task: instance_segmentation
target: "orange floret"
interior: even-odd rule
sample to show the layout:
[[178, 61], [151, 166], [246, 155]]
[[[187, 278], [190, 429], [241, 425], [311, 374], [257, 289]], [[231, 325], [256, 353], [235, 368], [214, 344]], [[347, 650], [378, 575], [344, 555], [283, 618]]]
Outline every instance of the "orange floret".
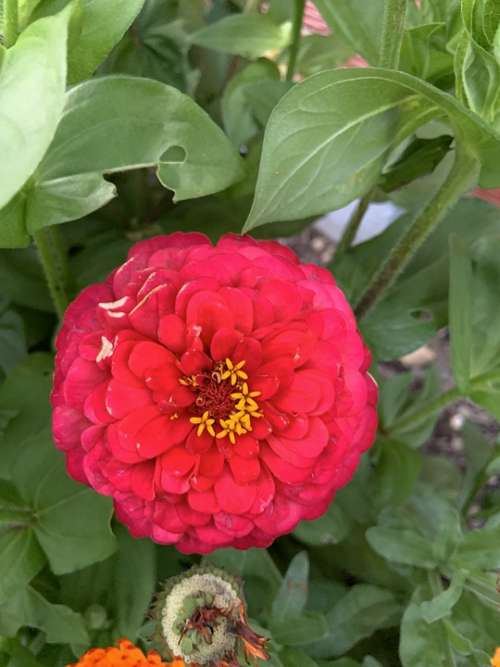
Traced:
[[154, 651], [148, 652], [147, 656], [137, 647], [131, 642], [125, 639], [118, 640], [118, 646], [104, 649], [100, 648], [91, 649], [82, 656], [78, 662], [66, 667], [148, 667], [152, 665], [158, 667], [185, 667], [184, 661], [176, 658], [173, 662], [167, 663], [163, 662], [159, 654]]
[[492, 657], [491, 662], [492, 667], [500, 667], [500, 647], [498, 648], [497, 648], [494, 656]]

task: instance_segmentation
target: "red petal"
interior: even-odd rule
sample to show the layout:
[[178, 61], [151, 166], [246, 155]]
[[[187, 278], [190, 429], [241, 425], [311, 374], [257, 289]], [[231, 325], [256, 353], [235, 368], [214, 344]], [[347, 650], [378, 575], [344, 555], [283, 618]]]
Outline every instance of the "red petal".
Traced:
[[196, 458], [194, 455], [190, 454], [182, 447], [175, 447], [161, 456], [161, 465], [163, 470], [176, 477], [183, 477], [191, 471], [196, 462]]
[[125, 385], [113, 379], [109, 382], [106, 395], [106, 407], [109, 413], [116, 419], [121, 419], [136, 409], [145, 407], [151, 405], [150, 392], [145, 389], [141, 389]]
[[237, 438], [236, 444], [233, 449], [234, 453], [239, 456], [245, 458], [251, 458], [257, 456], [259, 452], [259, 444], [257, 440], [253, 437], [249, 435], [242, 435]]
[[226, 469], [223, 475], [217, 481], [214, 488], [216, 496], [222, 510], [230, 513], [239, 514], [243, 514], [251, 508], [255, 499], [257, 490], [255, 484], [240, 485], [236, 483], [231, 473]]
[[155, 496], [154, 487], [154, 476], [155, 466], [154, 462], [146, 462], [140, 464], [134, 465], [130, 472], [131, 480], [131, 485], [133, 493], [147, 501], [153, 500]]
[[135, 343], [128, 360], [128, 364], [131, 371], [139, 378], [143, 378], [153, 370], [162, 366], [175, 363], [175, 356], [163, 346], [153, 342], [145, 341]]
[[261, 448], [261, 458], [264, 461], [276, 478], [285, 483], [290, 484], [297, 484], [303, 482], [310, 477], [313, 461], [311, 461], [311, 467], [303, 468], [299, 468], [289, 463], [273, 452], [268, 446]]
[[210, 522], [212, 516], [208, 513], [203, 513], [195, 510], [186, 503], [181, 502], [176, 505], [176, 509], [181, 520], [186, 524], [194, 526], [201, 526], [205, 525]]
[[273, 403], [277, 409], [286, 412], [299, 414], [310, 413], [316, 409], [322, 398], [321, 389], [316, 380], [312, 375], [306, 371], [299, 371], [295, 373], [291, 386], [281, 391], [277, 395], [273, 397]]
[[173, 352], [178, 354], [185, 350], [186, 346], [186, 329], [184, 321], [177, 315], [172, 314], [161, 317], [158, 329], [158, 337], [161, 343], [162, 343]]
[[235, 455], [229, 461], [230, 468], [237, 483], [243, 484], [254, 481], [259, 477], [261, 468], [260, 465], [259, 460], [255, 458], [251, 459], [240, 458], [242, 457]]
[[212, 448], [211, 450], [205, 453], [201, 454], [200, 459], [199, 473], [203, 476], [215, 478], [220, 476], [224, 467], [224, 457], [216, 448]]
[[215, 333], [212, 339], [210, 347], [210, 352], [211, 356], [214, 361], [223, 360], [227, 358], [233, 358], [233, 353], [236, 346], [242, 339], [242, 334], [234, 329], [223, 327]]
[[172, 447], [184, 441], [193, 428], [192, 424], [185, 417], [181, 417], [173, 420], [165, 416], [160, 416], [147, 423], [136, 435], [136, 447], [137, 451], [142, 458], [153, 458], [165, 452]]
[[64, 382], [63, 389], [65, 400], [68, 405], [76, 408], [82, 406], [85, 400], [94, 389], [106, 379], [106, 374], [98, 368], [97, 364], [85, 360], [81, 358], [76, 358], [71, 365], [69, 369]]
[[214, 521], [217, 528], [222, 531], [234, 537], [242, 537], [251, 532], [254, 527], [254, 524], [252, 520], [239, 516], [221, 512], [214, 515]]
[[219, 292], [227, 304], [234, 317], [238, 330], [246, 334], [251, 333], [253, 326], [253, 305], [252, 301], [249, 297], [243, 290], [230, 287], [224, 287]]
[[209, 514], [214, 514], [220, 511], [219, 504], [213, 491], [199, 492], [191, 489], [188, 494], [188, 501], [190, 505], [195, 511], [208, 513]]

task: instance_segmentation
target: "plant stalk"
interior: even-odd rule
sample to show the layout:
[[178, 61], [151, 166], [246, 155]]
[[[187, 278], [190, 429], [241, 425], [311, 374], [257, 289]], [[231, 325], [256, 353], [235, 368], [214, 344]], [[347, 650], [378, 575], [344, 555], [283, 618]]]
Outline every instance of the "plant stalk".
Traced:
[[4, 47], [9, 48], [15, 44], [18, 34], [18, 0], [4, 0]]
[[[452, 402], [465, 397], [458, 387], [454, 387], [441, 395], [424, 403], [421, 407], [407, 413], [392, 423], [388, 429], [389, 433], [393, 434], [405, 432], [416, 426], [435, 414]], [[490, 382], [500, 382], [500, 370], [485, 373], [477, 376], [470, 381], [470, 391], [477, 390], [483, 388]]]
[[354, 240], [365, 214], [370, 204], [373, 193], [372, 189], [359, 200], [359, 201], [357, 206], [348, 222], [337, 247], [335, 254], [338, 257], [346, 252], [352, 244]]
[[408, 230], [393, 247], [384, 263], [380, 267], [371, 280], [355, 307], [355, 311], [358, 318], [364, 318], [393, 284], [415, 253], [420, 247], [462, 195], [467, 191], [476, 172], [477, 160], [457, 143], [455, 160], [445, 183], [417, 217]]
[[385, 0], [382, 35], [378, 66], [392, 69], [398, 69], [400, 55], [404, 34], [404, 29], [407, 6], [407, 0]]
[[62, 319], [64, 312], [68, 305], [69, 301], [67, 290], [67, 282], [69, 273], [68, 268], [65, 250], [58, 229], [54, 226], [50, 226], [39, 230], [33, 233], [33, 237], [36, 245], [54, 306], [59, 318]]
[[286, 80], [290, 81], [293, 80], [301, 38], [301, 32], [305, 7], [305, 0], [295, 0], [294, 5], [294, 12], [292, 32], [292, 42], [290, 46], [288, 64], [286, 76]]

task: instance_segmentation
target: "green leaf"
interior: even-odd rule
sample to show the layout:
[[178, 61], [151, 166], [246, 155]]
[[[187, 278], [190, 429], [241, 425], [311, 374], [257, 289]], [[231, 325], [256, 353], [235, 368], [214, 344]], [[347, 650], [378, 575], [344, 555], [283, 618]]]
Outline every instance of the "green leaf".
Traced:
[[303, 646], [308, 645], [313, 641], [320, 641], [327, 637], [329, 633], [329, 624], [323, 614], [315, 612], [307, 612], [294, 616], [289, 616], [285, 619], [279, 619], [271, 618], [270, 623], [270, 629], [272, 634], [273, 640], [280, 644], [288, 646]]
[[390, 627], [396, 623], [400, 613], [400, 607], [393, 594], [388, 590], [366, 584], [356, 584], [340, 600], [327, 615], [329, 630], [329, 637], [313, 644], [306, 650], [314, 657], [341, 656], [361, 640], [370, 636], [379, 629]]
[[453, 75], [453, 58], [447, 49], [447, 25], [443, 22], [433, 22], [409, 28], [404, 34], [399, 66], [400, 69], [425, 80], [439, 82], [444, 78]]
[[472, 265], [464, 243], [457, 235], [451, 235], [450, 240], [450, 284], [449, 307], [449, 321], [451, 341], [451, 362], [455, 380], [461, 392], [466, 393], [470, 381], [471, 365], [472, 319]]
[[[89, 78], [112, 49], [122, 38], [142, 8], [145, 0], [107, 0], [103, 3], [96, 0], [80, 0], [79, 7], [79, 31], [76, 39], [70, 41], [70, 47], [68, 51], [68, 84], [74, 84]], [[61, 5], [61, 0], [44, 0], [38, 6], [31, 18], [32, 21], [44, 16], [50, 15], [58, 11]], [[68, 0], [64, 0], [64, 4], [68, 4]]]
[[19, 455], [20, 448], [25, 439], [34, 434], [41, 432], [47, 427], [50, 417], [50, 408], [48, 398], [52, 382], [52, 373], [53, 369], [52, 358], [49, 354], [36, 353], [29, 356], [9, 374], [7, 379], [0, 388], [0, 410], [14, 412], [14, 416], [8, 423], [4, 431], [0, 436], [0, 445], [2, 452], [0, 463], [0, 478], [9, 478], [11, 468]]
[[286, 649], [280, 653], [280, 657], [282, 660], [283, 665], [286, 665], [286, 667], [318, 667], [317, 663], [313, 660], [308, 655], [301, 651], [296, 649]]
[[459, 639], [461, 646], [456, 647], [458, 652], [475, 657], [475, 664], [481, 667], [488, 665], [488, 661], [498, 645], [498, 611], [482, 604], [479, 600], [469, 593], [465, 593], [454, 608], [450, 623], [455, 633], [455, 637], [449, 635], [451, 641]]
[[376, 507], [380, 509], [386, 506], [395, 506], [404, 504], [411, 495], [421, 469], [422, 459], [420, 454], [406, 445], [399, 442], [384, 439], [380, 441], [374, 473], [370, 480], [371, 494]]
[[461, 487], [461, 492], [458, 501], [458, 507], [462, 510], [473, 498], [478, 491], [481, 485], [486, 482], [487, 475], [492, 474], [487, 469], [489, 464], [495, 457], [499, 450], [493, 447], [484, 437], [478, 427], [470, 423], [466, 423], [462, 431], [463, 437], [465, 461], [465, 475]]
[[[17, 525], [13, 522], [9, 525], [0, 527], [0, 567], [3, 575], [0, 584], [0, 600], [4, 601], [28, 584], [35, 575], [41, 570], [45, 563], [45, 559], [31, 529], [24, 523]], [[0, 504], [0, 512], [5, 510]]]
[[306, 552], [300, 552], [292, 559], [277, 595], [273, 603], [272, 612], [273, 623], [285, 621], [290, 617], [298, 617], [303, 611], [307, 602], [308, 592], [309, 564], [309, 559]]
[[[43, 272], [35, 248], [29, 248], [20, 250], [0, 250], [0, 282], [3, 294], [13, 303], [40, 311], [51, 312], [53, 307], [46, 283], [43, 276]], [[0, 211], [0, 225], [2, 215]]]
[[139, 540], [132, 537], [126, 529], [120, 527], [117, 532], [118, 544], [118, 549], [113, 570], [113, 593], [114, 597], [113, 606], [116, 633], [135, 641], [151, 603], [156, 588], [156, 567], [154, 545], [150, 540]]
[[[67, 10], [61, 14], [35, 23], [22, 33], [17, 42], [5, 55], [0, 72], [0, 86], [2, 90], [0, 121], [0, 151], [2, 155], [0, 166], [0, 208], [4, 207], [33, 173], [43, 157], [53, 137], [63, 110], [66, 72], [65, 54], [68, 24], [71, 12]], [[24, 229], [13, 228], [0, 232], [0, 246], [7, 240], [10, 246], [26, 244], [28, 240]]]
[[414, 594], [411, 601], [404, 614], [401, 625], [401, 632], [399, 653], [403, 667], [447, 667], [451, 664], [447, 657], [445, 636], [443, 628], [440, 623], [430, 624], [423, 618], [421, 604], [425, 600], [421, 590], [417, 589]]
[[260, 125], [248, 103], [248, 89], [258, 82], [265, 80], [275, 83], [279, 81], [280, 75], [279, 70], [273, 61], [262, 59], [248, 65], [236, 74], [225, 88], [221, 101], [221, 110], [225, 129], [232, 142], [238, 147], [248, 141], [258, 132]]
[[448, 588], [437, 595], [431, 601], [425, 601], [421, 603], [421, 615], [427, 623], [434, 623], [439, 620], [450, 615], [453, 608], [460, 598], [462, 594], [466, 577], [465, 572], [458, 570], [454, 572]]
[[248, 231], [267, 222], [297, 218], [324, 213], [344, 205], [372, 187], [377, 179], [388, 151], [430, 117], [446, 117], [458, 137], [464, 138], [481, 159], [491, 185], [500, 183], [499, 159], [500, 138], [491, 128], [461, 106], [453, 97], [414, 77], [400, 72], [366, 68], [362, 69], [327, 71], [309, 78], [289, 91], [276, 106], [267, 125], [254, 201], [243, 231]]
[[379, 56], [379, 41], [382, 30], [382, 23], [384, 7], [384, 0], [372, 0], [369, 4], [364, 0], [318, 0], [314, 2], [325, 20], [331, 27], [335, 35], [339, 37], [352, 48], [353, 52], [360, 54], [367, 59], [370, 64], [376, 64]]
[[202, 14], [203, 8], [195, 3], [180, 3], [176, 0], [147, 0], [132, 29], [123, 37], [100, 69], [99, 73], [118, 73], [154, 79], [173, 86], [184, 92], [193, 93], [200, 77], [198, 71], [192, 69], [188, 52], [190, 47], [188, 31], [192, 28], [191, 23], [197, 24], [196, 20], [186, 18], [184, 14], [191, 9]]
[[51, 643], [71, 643], [89, 645], [89, 637], [82, 616], [66, 606], [58, 604], [52, 604], [35, 589], [30, 586], [23, 591], [19, 591], [4, 605], [0, 622], [0, 632], [9, 636], [14, 636], [21, 627], [26, 626], [42, 630], [46, 635], [46, 642]]
[[[158, 165], [158, 176], [161, 182], [175, 192], [174, 201], [207, 195], [226, 188], [241, 176], [240, 159], [223, 133], [194, 101], [173, 88], [155, 81], [123, 76], [96, 79], [75, 87], [68, 94], [64, 117], [46, 156], [36, 174], [35, 183], [51, 183], [60, 196], [59, 184], [64, 185], [64, 178], [86, 175], [94, 183], [96, 191], [103, 187], [95, 175], [143, 167]], [[39, 222], [28, 216], [28, 228], [39, 227]]]
[[348, 534], [350, 527], [350, 523], [348, 518], [338, 503], [331, 505], [325, 514], [318, 519], [311, 521], [301, 521], [294, 532], [294, 536], [305, 544], [319, 546], [329, 544], [335, 544], [341, 542]]
[[[101, 496], [94, 491], [71, 480], [66, 470], [62, 455], [56, 451], [49, 434], [42, 432], [25, 440], [22, 449], [18, 454], [12, 470], [12, 478], [23, 500], [31, 507], [36, 518], [32, 525], [35, 534], [55, 574], [63, 574], [85, 567], [94, 562], [107, 558], [116, 549], [116, 542], [110, 527], [112, 505], [110, 500]], [[79, 519], [75, 523], [75, 515]]]
[[6, 665], [6, 667], [43, 667], [40, 662], [38, 662], [30, 651], [29, 651], [17, 641], [13, 642], [9, 642], [8, 651], [10, 659]]
[[281, 49], [288, 45], [291, 35], [291, 27], [289, 23], [279, 25], [273, 22], [268, 16], [261, 14], [251, 14], [245, 15], [241, 14], [226, 17], [193, 33], [190, 38], [192, 43], [203, 47], [237, 55], [252, 59], [262, 56], [270, 50]]
[[13, 310], [8, 308], [8, 304], [0, 298], [0, 369], [7, 373], [15, 367], [22, 359], [26, 354], [26, 343], [22, 318]]
[[[446, 499], [424, 485], [418, 484], [409, 502], [404, 507], [392, 509], [388, 508], [380, 514], [378, 525], [368, 529], [366, 537], [373, 549], [388, 560], [407, 565], [432, 569], [441, 563], [445, 565], [462, 537], [460, 516], [454, 506]], [[433, 516], [433, 521], [429, 523], [429, 516]]]
[[485, 528], [470, 531], [466, 533], [461, 543], [456, 550], [453, 556], [453, 561], [460, 567], [481, 570], [479, 569], [490, 570], [500, 569], [500, 551], [499, 547], [500, 531], [497, 527], [489, 529]]

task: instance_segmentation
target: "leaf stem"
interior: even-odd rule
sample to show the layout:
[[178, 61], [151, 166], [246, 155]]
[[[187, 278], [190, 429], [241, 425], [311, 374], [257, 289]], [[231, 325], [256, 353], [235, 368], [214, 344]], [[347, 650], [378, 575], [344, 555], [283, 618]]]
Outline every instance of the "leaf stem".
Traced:
[[294, 0], [294, 12], [292, 32], [292, 42], [290, 46], [288, 64], [286, 76], [286, 80], [292, 81], [294, 75], [298, 53], [300, 45], [302, 24], [304, 15], [305, 5], [305, 0]]
[[404, 35], [404, 29], [407, 6], [407, 0], [385, 0], [382, 35], [378, 66], [392, 69], [398, 69], [401, 48]]
[[366, 212], [370, 204], [373, 193], [372, 189], [359, 200], [359, 201], [357, 206], [348, 222], [347, 226], [345, 228], [336, 250], [336, 256], [339, 257], [347, 251], [353, 242]]
[[[457, 387], [453, 387], [441, 395], [428, 401], [418, 408], [408, 412], [398, 419], [393, 422], [388, 428], [388, 432], [392, 434], [405, 432], [418, 425], [430, 417], [436, 414], [442, 409], [452, 402], [466, 396]], [[488, 372], [477, 376], [470, 381], [470, 391], [480, 389], [489, 383], [495, 381], [500, 382], [500, 370]]]
[[408, 230], [393, 247], [385, 261], [374, 275], [355, 307], [355, 311], [358, 318], [365, 317], [393, 284], [399, 275], [407, 265], [412, 257], [462, 195], [466, 192], [476, 174], [477, 160], [457, 142], [455, 160], [444, 184], [416, 218]]
[[67, 291], [68, 269], [66, 256], [59, 230], [55, 226], [41, 228], [32, 234], [35, 242], [55, 309], [61, 320], [65, 310], [69, 302]]
[[9, 48], [15, 44], [18, 34], [18, 0], [4, 0], [4, 47]]

